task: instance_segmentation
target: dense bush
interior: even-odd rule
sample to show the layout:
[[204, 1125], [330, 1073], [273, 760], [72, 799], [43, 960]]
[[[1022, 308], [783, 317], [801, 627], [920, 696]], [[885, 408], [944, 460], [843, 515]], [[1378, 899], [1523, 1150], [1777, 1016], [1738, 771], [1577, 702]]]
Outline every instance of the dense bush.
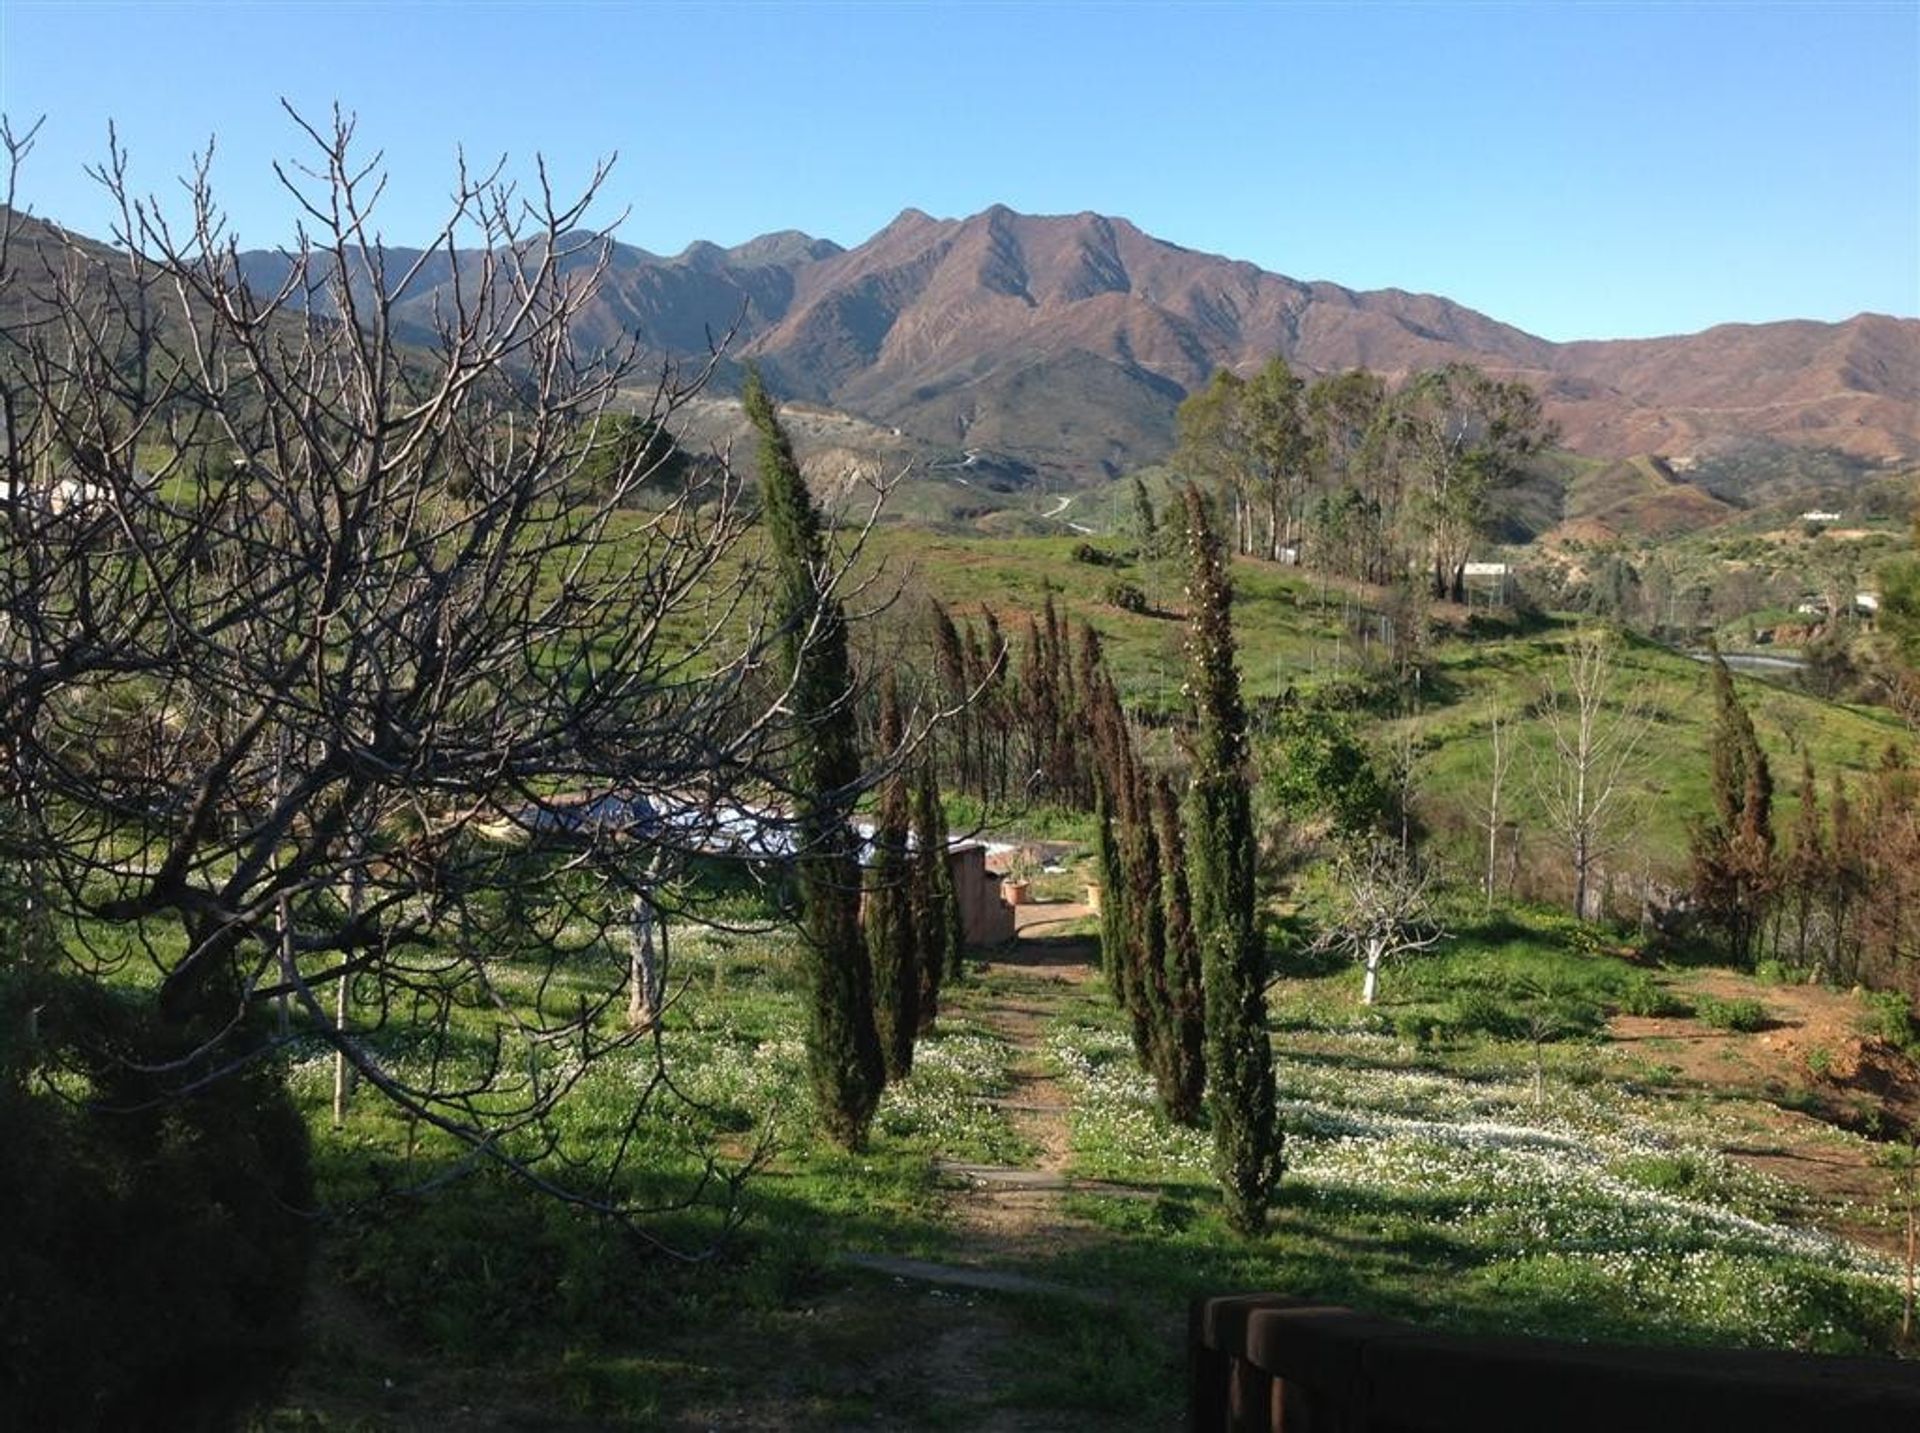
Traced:
[[1262, 801], [1298, 823], [1325, 817], [1342, 834], [1356, 834], [1382, 826], [1393, 807], [1393, 786], [1355, 730], [1350, 719], [1340, 712], [1297, 704], [1284, 704], [1274, 712], [1259, 754], [1259, 790]]
[[1920, 1041], [1920, 1027], [1916, 1026], [1912, 1005], [1904, 994], [1897, 992], [1862, 992], [1865, 1008], [1860, 1020], [1861, 1033], [1897, 1047], [1905, 1047]]

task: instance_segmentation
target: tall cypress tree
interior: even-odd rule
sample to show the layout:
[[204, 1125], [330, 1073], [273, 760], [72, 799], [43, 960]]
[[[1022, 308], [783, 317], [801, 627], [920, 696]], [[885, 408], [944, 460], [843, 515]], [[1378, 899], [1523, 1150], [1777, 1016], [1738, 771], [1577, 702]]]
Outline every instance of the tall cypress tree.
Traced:
[[1791, 895], [1795, 920], [1794, 948], [1797, 959], [1808, 960], [1808, 936], [1814, 907], [1830, 880], [1830, 866], [1824, 838], [1824, 824], [1819, 805], [1814, 769], [1810, 751], [1803, 750], [1802, 772], [1798, 792], [1799, 806], [1794, 829], [1794, 843], [1785, 878]]
[[949, 946], [956, 915], [937, 785], [930, 758], [922, 763], [913, 791], [910, 899], [918, 986], [917, 1030], [930, 1032], [936, 1023], [943, 980], [953, 958]]
[[1866, 878], [1862, 831], [1839, 770], [1830, 775], [1829, 808], [1831, 815], [1831, 835], [1827, 897], [1831, 926], [1831, 938], [1824, 971], [1819, 972], [1831, 979], [1845, 979], [1853, 973], [1851, 956], [1855, 953], [1854, 914]]
[[872, 973], [859, 918], [860, 880], [857, 839], [848, 821], [860, 769], [852, 707], [853, 683], [845, 620], [839, 602], [822, 589], [829, 569], [820, 519], [777, 414], [756, 372], [750, 370], [743, 391], [744, 408], [758, 435], [762, 511], [775, 566], [774, 617], [783, 633], [791, 690], [786, 705], [795, 726], [792, 771], [802, 943], [810, 1003], [805, 1041], [810, 1082], [818, 1115], [831, 1137], [852, 1149], [863, 1143], [883, 1086], [884, 1071], [873, 1019]]
[[1220, 538], [1198, 487], [1185, 488], [1189, 565], [1188, 691], [1192, 776], [1188, 846], [1195, 934], [1200, 951], [1204, 986], [1208, 1109], [1213, 1129], [1215, 1174], [1222, 1184], [1229, 1223], [1245, 1235], [1264, 1230], [1269, 1196], [1284, 1167], [1264, 995], [1263, 949], [1255, 917], [1254, 843], [1247, 762], [1247, 736], [1231, 622], [1231, 585]]
[[931, 849], [941, 854], [933, 870], [933, 880], [945, 929], [942, 948], [945, 956], [943, 983], [961, 981], [965, 975], [964, 959], [966, 944], [963, 916], [949, 856], [950, 830], [937, 784], [929, 774], [928, 780], [930, 812], [933, 835]]
[[1162, 1092], [1170, 1118], [1186, 1125], [1198, 1124], [1205, 1089], [1204, 1026], [1204, 994], [1200, 955], [1195, 931], [1179, 807], [1171, 784], [1163, 774], [1153, 781], [1153, 806], [1164, 868], [1164, 946], [1167, 1029], [1165, 1033], [1167, 1076]]
[[[1151, 776], [1136, 759], [1116, 692], [1100, 664], [1098, 640], [1089, 627], [1082, 632], [1075, 679], [1086, 698], [1086, 717], [1094, 736], [1096, 855], [1103, 888], [1101, 915], [1103, 966], [1111, 991], [1128, 1016], [1140, 1064], [1155, 1080], [1159, 1100], [1171, 1119], [1190, 1125], [1198, 1121], [1204, 1077], [1201, 1037], [1200, 979], [1184, 871], [1169, 866], [1183, 859], [1177, 811], [1164, 779]], [[1162, 822], [1159, 806], [1163, 793], [1169, 816]]]
[[[887, 1079], [896, 1082], [911, 1073], [914, 1042], [920, 1023], [919, 999], [920, 989], [908, 838], [911, 822], [911, 804], [905, 776], [897, 768], [882, 785], [864, 902], [864, 925], [873, 981], [874, 1019]], [[892, 760], [903, 747], [904, 732], [896, 681], [890, 672], [882, 684], [878, 733], [880, 759]]]

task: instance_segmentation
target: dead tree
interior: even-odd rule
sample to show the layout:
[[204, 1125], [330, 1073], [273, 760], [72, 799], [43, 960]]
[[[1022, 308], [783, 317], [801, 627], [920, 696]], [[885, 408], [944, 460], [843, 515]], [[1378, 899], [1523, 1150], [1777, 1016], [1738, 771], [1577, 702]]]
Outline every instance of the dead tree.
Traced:
[[1535, 789], [1549, 827], [1564, 843], [1569, 858], [1574, 915], [1583, 920], [1593, 917], [1592, 876], [1628, 828], [1642, 792], [1643, 744], [1651, 720], [1642, 694], [1624, 689], [1619, 666], [1619, 639], [1600, 628], [1580, 631], [1566, 647], [1563, 673], [1548, 679], [1541, 712], [1549, 734], [1549, 748], [1533, 771]]

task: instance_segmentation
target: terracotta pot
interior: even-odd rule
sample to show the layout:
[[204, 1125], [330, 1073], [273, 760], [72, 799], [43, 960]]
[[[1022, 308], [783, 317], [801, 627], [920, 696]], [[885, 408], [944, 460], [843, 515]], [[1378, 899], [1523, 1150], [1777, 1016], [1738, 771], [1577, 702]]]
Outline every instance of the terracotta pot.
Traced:
[[1030, 892], [1030, 882], [1010, 878], [1002, 881], [1001, 894], [1008, 904], [1015, 907], [1027, 904]]

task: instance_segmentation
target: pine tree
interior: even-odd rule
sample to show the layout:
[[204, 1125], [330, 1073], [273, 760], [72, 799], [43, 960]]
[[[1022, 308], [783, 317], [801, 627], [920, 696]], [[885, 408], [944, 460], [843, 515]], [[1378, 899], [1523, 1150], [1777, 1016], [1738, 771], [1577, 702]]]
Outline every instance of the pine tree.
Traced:
[[1231, 588], [1222, 546], [1200, 489], [1189, 485], [1185, 492], [1190, 568], [1187, 696], [1190, 705], [1192, 777], [1188, 847], [1195, 930], [1203, 971], [1209, 1116], [1213, 1127], [1215, 1172], [1223, 1187], [1229, 1224], [1248, 1236], [1264, 1230], [1269, 1198], [1283, 1168], [1270, 1043], [1266, 1027], [1263, 950], [1255, 919], [1254, 846], [1247, 764], [1247, 736], [1231, 623]]
[[[867, 877], [864, 911], [866, 943], [872, 970], [874, 1022], [888, 1081], [899, 1081], [911, 1072], [915, 1037], [920, 1025], [918, 967], [911, 864], [907, 843], [913, 814], [905, 777], [896, 769], [882, 785]], [[880, 759], [893, 759], [903, 746], [904, 732], [896, 681], [890, 672], [882, 685], [878, 734]]]
[[844, 616], [837, 601], [821, 591], [828, 563], [820, 520], [787, 438], [757, 373], [749, 371], [742, 404], [758, 435], [761, 503], [775, 565], [774, 616], [783, 632], [792, 691], [786, 703], [795, 727], [793, 769], [801, 930], [810, 1010], [805, 1038], [809, 1077], [819, 1118], [831, 1136], [850, 1149], [863, 1145], [885, 1078], [873, 1016], [872, 972], [860, 926], [858, 844], [847, 818], [860, 770], [852, 708], [853, 681]]

